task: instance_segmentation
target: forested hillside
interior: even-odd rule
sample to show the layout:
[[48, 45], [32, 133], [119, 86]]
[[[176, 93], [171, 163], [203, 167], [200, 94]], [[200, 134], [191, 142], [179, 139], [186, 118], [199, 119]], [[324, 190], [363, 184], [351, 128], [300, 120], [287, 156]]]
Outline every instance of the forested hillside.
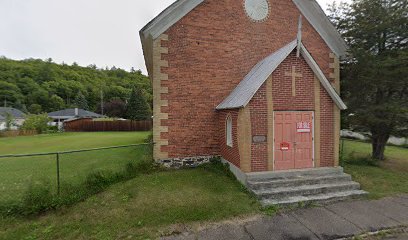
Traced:
[[100, 69], [93, 65], [86, 67], [81, 67], [76, 64], [70, 65], [53, 63], [51, 58], [46, 61], [34, 59], [19, 61], [12, 60], [2, 57], [0, 60], [0, 102], [2, 107], [6, 101], [7, 106], [12, 106], [26, 112], [35, 113], [48, 112], [70, 107], [80, 107], [87, 108], [92, 111], [100, 112], [101, 98], [102, 91], [106, 111], [110, 111], [109, 107], [114, 108], [120, 107], [124, 108], [129, 99], [133, 88], [140, 88], [147, 102], [151, 104], [152, 98], [152, 91], [149, 79], [139, 71], [134, 71], [128, 72], [114, 67], [110, 69]]

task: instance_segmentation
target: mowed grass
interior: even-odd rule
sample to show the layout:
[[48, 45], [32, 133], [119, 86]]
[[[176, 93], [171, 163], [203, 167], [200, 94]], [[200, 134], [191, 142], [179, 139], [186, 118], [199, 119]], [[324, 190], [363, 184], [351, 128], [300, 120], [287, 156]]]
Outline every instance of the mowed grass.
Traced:
[[344, 140], [344, 156], [345, 162], [344, 166], [346, 172], [352, 175], [354, 180], [361, 183], [362, 188], [370, 193], [369, 198], [380, 198], [395, 195], [401, 193], [408, 193], [408, 149], [403, 147], [387, 146], [385, 154], [386, 156], [386, 160], [382, 162], [369, 164], [368, 160], [371, 153], [371, 144], [358, 141]]
[[210, 166], [197, 168], [174, 171], [157, 172], [147, 175], [141, 175], [129, 181], [111, 186], [108, 190], [67, 209], [31, 219], [12, 218], [0, 219], [0, 239], [154, 239], [162, 235], [170, 234], [176, 229], [183, 231], [182, 228], [173, 228], [174, 224], [184, 224], [199, 221], [215, 221], [241, 215], [259, 213], [259, 205], [253, 198], [248, 195], [240, 184], [223, 172], [215, 170]]
[[[102, 132], [100, 133], [70, 133], [43, 135], [25, 137], [7, 138], [0, 138], [0, 155], [13, 154], [20, 154], [53, 152], [75, 150], [102, 147], [143, 143], [149, 134], [148, 132]], [[0, 202], [6, 202], [20, 200], [30, 183], [37, 181], [49, 181], [52, 187], [55, 192], [57, 184], [56, 158], [55, 154], [50, 156], [40, 156], [16, 158], [0, 158]], [[89, 173], [101, 170], [106, 170], [115, 171], [123, 167], [126, 163], [139, 160], [146, 151], [146, 146], [117, 149], [113, 149], [60, 155], [60, 173], [61, 183], [76, 184], [82, 182]]]
[[[193, 222], [214, 221], [261, 212], [259, 203], [245, 190], [243, 186], [230, 176], [220, 164], [208, 164], [195, 169], [173, 170], [156, 169], [148, 174], [139, 174], [130, 180], [111, 185], [101, 193], [88, 197], [81, 202], [41, 214], [24, 217], [19, 215], [7, 216], [0, 215], [0, 239], [154, 239], [160, 236], [175, 233], [173, 225], [188, 224]], [[32, 152], [59, 151], [143, 142], [149, 133], [76, 133], [74, 134], [52, 135], [6, 139], [0, 139], [0, 141], [14, 141], [13, 148], [21, 146], [25, 153]], [[126, 151], [110, 150], [99, 152], [89, 152], [84, 155], [72, 156], [64, 156], [61, 161], [61, 178], [65, 181], [78, 181], [91, 171], [108, 166], [111, 171], [115, 167], [108, 165], [116, 161], [121, 168], [131, 159], [139, 160], [138, 150]], [[0, 160], [0, 183], [9, 181], [15, 185], [10, 189], [1, 189], [1, 197], [8, 195], [16, 198], [21, 195], [14, 193], [19, 185], [24, 189], [25, 184], [40, 176], [55, 178], [55, 159], [26, 159]], [[16, 153], [15, 149], [5, 148], [2, 144], [1, 154]], [[60, 138], [69, 139], [69, 148], [65, 144], [66, 140], [61, 143]], [[11, 169], [14, 175], [4, 169]], [[42, 149], [37, 148], [42, 145]]]

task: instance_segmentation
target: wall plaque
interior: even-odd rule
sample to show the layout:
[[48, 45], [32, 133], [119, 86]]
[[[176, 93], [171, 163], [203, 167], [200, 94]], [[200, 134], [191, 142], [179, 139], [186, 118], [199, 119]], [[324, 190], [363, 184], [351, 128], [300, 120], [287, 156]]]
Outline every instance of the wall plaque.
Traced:
[[256, 143], [263, 143], [267, 141], [267, 137], [265, 136], [253, 136], [253, 142]]

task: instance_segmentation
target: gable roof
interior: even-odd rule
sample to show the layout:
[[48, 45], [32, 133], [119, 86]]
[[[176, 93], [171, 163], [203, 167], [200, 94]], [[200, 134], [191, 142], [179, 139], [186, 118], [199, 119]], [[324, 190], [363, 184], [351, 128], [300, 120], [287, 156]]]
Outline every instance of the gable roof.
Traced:
[[[150, 76], [152, 72], [153, 50], [153, 41], [156, 39], [167, 30], [204, 1], [205, 0], [177, 0], [141, 29], [139, 33], [141, 39], [146, 66]], [[314, 0], [292, 0], [301, 12], [320, 35], [329, 47], [338, 57], [342, 57], [346, 55], [347, 47], [346, 43], [336, 29], [330, 22], [319, 4]]]
[[17, 109], [9, 107], [0, 107], [0, 117], [3, 117], [4, 120], [7, 114], [11, 114], [13, 117], [14, 118], [19, 118], [23, 119], [25, 118], [25, 114], [21, 111]]
[[98, 118], [103, 117], [102, 115], [89, 111], [82, 109], [78, 109], [78, 113], [76, 116], [75, 110], [77, 109], [73, 108], [70, 108], [72, 109], [66, 109], [58, 111], [48, 113], [48, 116], [51, 117], [65, 117], [69, 118], [74, 117], [79, 117], [83, 118], [85, 117]]
[[[268, 78], [276, 69], [289, 55], [297, 46], [297, 40], [293, 41], [276, 52], [270, 55], [258, 63], [254, 67], [223, 102], [216, 107], [217, 110], [234, 109], [246, 107], [255, 94]], [[307, 63], [317, 77], [324, 88], [328, 93], [338, 107], [342, 110], [348, 109], [347, 107], [323, 73], [313, 58], [302, 43], [300, 45], [300, 53], [304, 58]]]
[[276, 52], [267, 57], [254, 66], [253, 68], [247, 75], [238, 85], [233, 91], [216, 109], [219, 110], [223, 109], [240, 108], [245, 107], [263, 84], [266, 80], [276, 69], [289, 55], [294, 49], [297, 45], [297, 40], [293, 41]]

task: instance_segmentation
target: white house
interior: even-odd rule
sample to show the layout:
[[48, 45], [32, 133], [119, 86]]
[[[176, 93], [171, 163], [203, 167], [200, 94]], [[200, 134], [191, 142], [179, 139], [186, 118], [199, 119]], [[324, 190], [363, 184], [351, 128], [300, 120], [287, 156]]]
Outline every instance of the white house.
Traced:
[[7, 115], [9, 114], [12, 116], [13, 120], [13, 122], [11, 128], [12, 130], [16, 130], [17, 129], [24, 123], [25, 119], [25, 114], [21, 111], [17, 109], [9, 107], [0, 107], [0, 130], [5, 130], [7, 126], [6, 127], [6, 123]]

